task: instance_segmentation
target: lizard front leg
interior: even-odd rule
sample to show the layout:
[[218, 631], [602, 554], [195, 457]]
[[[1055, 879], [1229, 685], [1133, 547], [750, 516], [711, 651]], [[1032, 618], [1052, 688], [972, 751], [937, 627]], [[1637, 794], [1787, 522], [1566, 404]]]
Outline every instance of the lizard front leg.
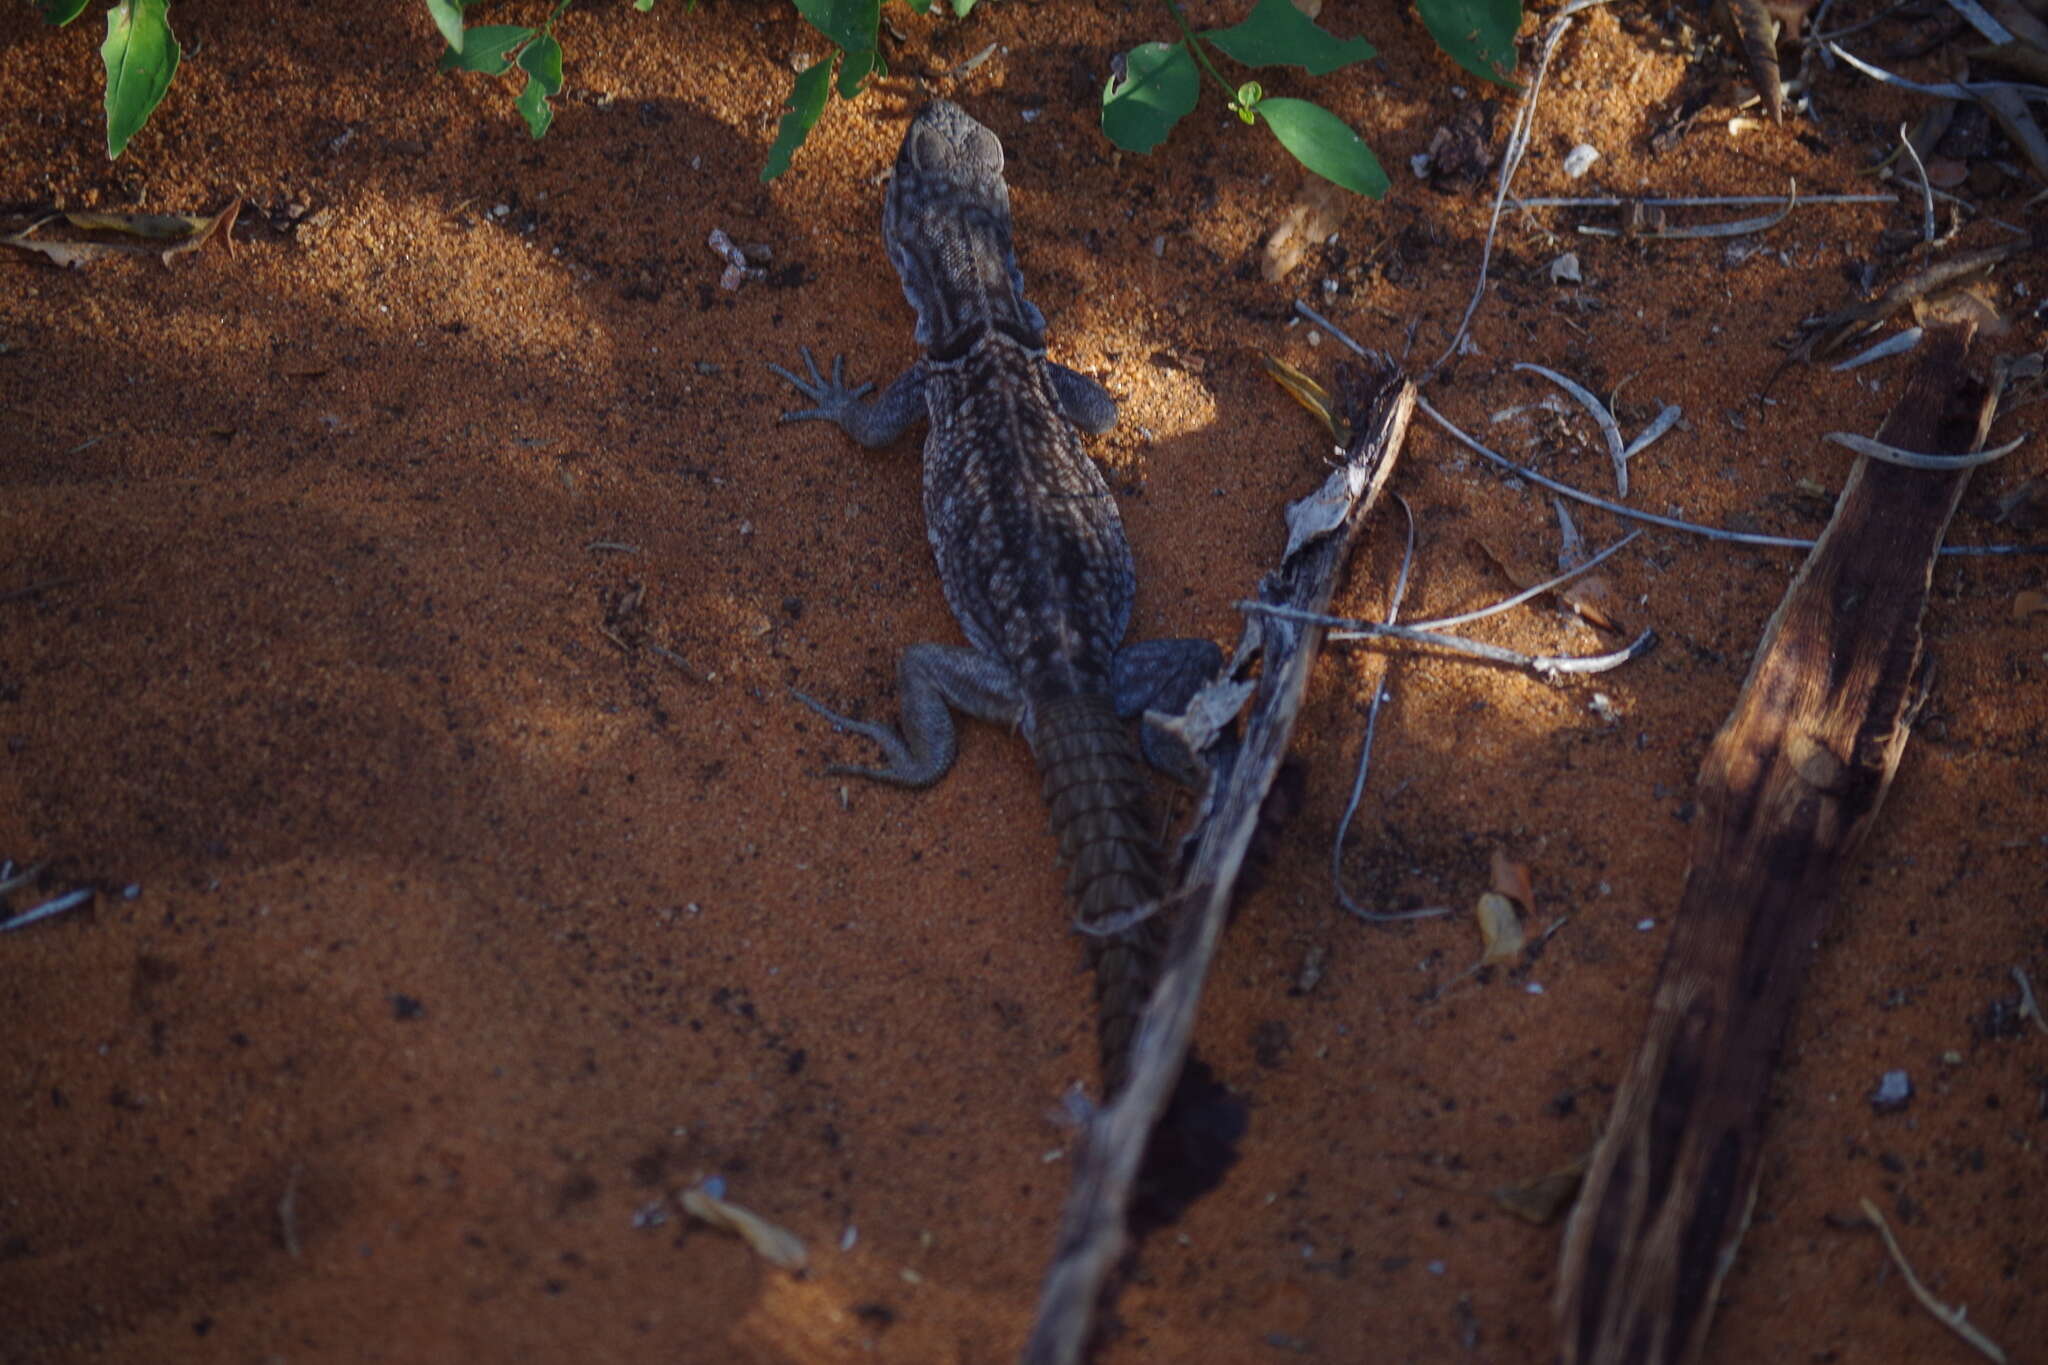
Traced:
[[912, 365], [877, 400], [865, 405], [858, 401], [875, 387], [870, 382], [849, 389], [844, 378], [844, 355], [835, 356], [829, 379], [821, 373], [808, 346], [799, 349], [808, 373], [808, 380], [772, 363], [767, 367], [817, 405], [810, 408], [782, 413], [782, 421], [830, 420], [863, 446], [872, 449], [890, 444], [927, 412], [924, 391], [925, 376], [922, 365]]
[[1047, 361], [1047, 370], [1063, 415], [1076, 427], [1091, 435], [1100, 435], [1113, 427], [1118, 415], [1118, 406], [1106, 389], [1092, 378], [1058, 363]]
[[835, 712], [800, 691], [795, 697], [840, 729], [865, 736], [881, 746], [888, 766], [878, 768], [832, 764], [828, 773], [857, 775], [888, 783], [917, 788], [934, 785], [952, 765], [958, 746], [953, 711], [1014, 726], [1021, 716], [1022, 700], [1015, 677], [1002, 665], [971, 649], [926, 643], [907, 647], [899, 663], [900, 731], [883, 723], [858, 721]]

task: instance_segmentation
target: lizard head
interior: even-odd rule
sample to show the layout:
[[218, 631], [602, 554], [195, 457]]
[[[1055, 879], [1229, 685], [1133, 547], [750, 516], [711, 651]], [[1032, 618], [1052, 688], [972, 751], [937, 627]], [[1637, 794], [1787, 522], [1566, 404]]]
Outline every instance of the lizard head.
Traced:
[[912, 307], [918, 312], [917, 339], [929, 351], [984, 325], [1001, 326], [1041, 345], [1045, 318], [1024, 297], [1022, 276], [1015, 259], [1008, 188], [1003, 175], [1004, 155], [998, 136], [952, 102], [937, 99], [920, 110], [907, 131], [897, 157], [885, 205], [885, 241]]

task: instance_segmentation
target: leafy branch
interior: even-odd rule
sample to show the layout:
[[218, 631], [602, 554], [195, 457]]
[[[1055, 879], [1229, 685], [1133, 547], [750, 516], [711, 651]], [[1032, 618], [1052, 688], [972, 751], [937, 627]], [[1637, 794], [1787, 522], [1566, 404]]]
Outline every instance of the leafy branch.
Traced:
[[[1310, 100], [1268, 97], [1256, 80], [1233, 85], [1216, 69], [1208, 48], [1248, 68], [1292, 66], [1319, 77], [1378, 55], [1364, 38], [1339, 39], [1286, 0], [1259, 0], [1250, 16], [1236, 26], [1196, 33], [1175, 0], [1164, 1], [1182, 35], [1177, 43], [1145, 43], [1122, 55], [1102, 94], [1102, 127], [1111, 141], [1124, 150], [1146, 155], [1166, 139], [1176, 123], [1195, 108], [1204, 74], [1223, 92], [1227, 105], [1247, 124], [1264, 123], [1287, 151], [1312, 172], [1353, 192], [1378, 198], [1386, 193], [1390, 183], [1372, 151], [1343, 120]], [[1515, 33], [1521, 21], [1520, 0], [1416, 0], [1426, 23], [1442, 48], [1468, 70], [1485, 79], [1512, 85]]]

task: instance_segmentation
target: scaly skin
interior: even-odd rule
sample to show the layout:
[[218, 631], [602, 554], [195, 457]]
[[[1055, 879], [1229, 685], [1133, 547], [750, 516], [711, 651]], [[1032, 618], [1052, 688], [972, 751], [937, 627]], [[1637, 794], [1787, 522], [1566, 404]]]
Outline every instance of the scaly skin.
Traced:
[[1123, 646], [1136, 589], [1132, 558], [1114, 498], [1077, 436], [1111, 426], [1116, 406], [1096, 383], [1045, 358], [1044, 316], [1026, 298], [1014, 252], [1002, 147], [994, 135], [956, 106], [938, 100], [921, 111], [904, 137], [885, 206], [884, 241], [917, 316], [916, 337], [925, 354], [871, 405], [858, 402], [871, 386], [848, 388], [837, 360], [828, 380], [804, 351], [807, 377], [776, 370], [818, 405], [785, 418], [831, 420], [866, 447], [887, 445], [921, 417], [927, 422], [922, 502], [940, 583], [969, 646], [912, 645], [899, 665], [901, 728], [849, 719], [801, 697], [835, 724], [880, 744], [887, 766], [841, 770], [900, 785], [927, 787], [946, 773], [955, 752], [954, 710], [1021, 730], [1038, 761], [1079, 927], [1094, 936], [1103, 1074], [1110, 1094], [1122, 1086], [1137, 1018], [1151, 990], [1164, 928], [1140, 915], [1161, 893], [1159, 856], [1145, 802], [1146, 780], [1127, 722], [1149, 707], [1176, 712], [1221, 660], [1208, 641], [1159, 641]]

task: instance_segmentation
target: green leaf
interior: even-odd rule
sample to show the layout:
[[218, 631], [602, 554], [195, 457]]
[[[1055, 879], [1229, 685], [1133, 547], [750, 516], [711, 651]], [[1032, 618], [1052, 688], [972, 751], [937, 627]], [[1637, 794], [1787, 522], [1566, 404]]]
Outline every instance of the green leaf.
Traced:
[[43, 19], [51, 25], [61, 26], [71, 23], [87, 6], [89, 0], [34, 0]]
[[1146, 154], [1166, 139], [1175, 124], [1195, 107], [1199, 90], [1199, 77], [1195, 63], [1183, 44], [1147, 43], [1133, 49], [1125, 55], [1123, 79], [1112, 76], [1103, 89], [1102, 130], [1119, 149]]
[[905, 0], [914, 12], [921, 16], [928, 16], [933, 0]]
[[634, 0], [634, 8], [640, 12], [647, 12], [651, 10], [656, 0]]
[[795, 0], [796, 7], [805, 19], [849, 55], [875, 51], [881, 0]]
[[1362, 38], [1339, 39], [1298, 10], [1290, 0], [1260, 0], [1247, 20], [1231, 28], [1206, 32], [1201, 36], [1234, 60], [1249, 66], [1297, 66], [1318, 77], [1378, 55], [1372, 45]]
[[781, 120], [776, 139], [771, 148], [760, 177], [763, 182], [771, 181], [788, 169], [793, 152], [801, 145], [821, 114], [830, 94], [832, 58], [828, 56], [799, 74], [786, 104], [788, 111]]
[[525, 26], [494, 25], [471, 28], [467, 32], [464, 48], [459, 52], [451, 48], [441, 56], [439, 65], [442, 70], [455, 69], [473, 71], [495, 76], [504, 74], [510, 69], [515, 51], [534, 37], [536, 30]]
[[1514, 40], [1523, 18], [1520, 0], [1416, 0], [1421, 17], [1441, 48], [1468, 71], [1479, 77], [1510, 88], [1520, 88], [1512, 78], [1516, 63]]
[[109, 159], [117, 159], [131, 138], [142, 128], [167, 91], [179, 63], [181, 51], [167, 24], [167, 0], [123, 0], [107, 13], [107, 36], [100, 50], [107, 74], [105, 103], [108, 120], [107, 138]]
[[978, 0], [951, 0], [951, 5], [955, 19], [965, 18], [975, 6]]
[[1358, 194], [1376, 198], [1385, 196], [1390, 182], [1371, 150], [1340, 118], [1310, 101], [1286, 98], [1266, 98], [1255, 109], [1288, 152], [1312, 172]]
[[464, 22], [460, 0], [425, 0], [426, 6], [434, 22], [451, 50], [460, 53], [464, 48]]
[[858, 95], [869, 75], [882, 69], [879, 53], [873, 50], [857, 52], [847, 52], [841, 65], [836, 87], [841, 98], [852, 99]]
[[563, 86], [561, 45], [551, 34], [542, 34], [520, 52], [517, 63], [529, 78], [515, 104], [527, 123], [532, 138], [538, 140], [546, 134], [555, 114], [547, 101], [560, 93]]

